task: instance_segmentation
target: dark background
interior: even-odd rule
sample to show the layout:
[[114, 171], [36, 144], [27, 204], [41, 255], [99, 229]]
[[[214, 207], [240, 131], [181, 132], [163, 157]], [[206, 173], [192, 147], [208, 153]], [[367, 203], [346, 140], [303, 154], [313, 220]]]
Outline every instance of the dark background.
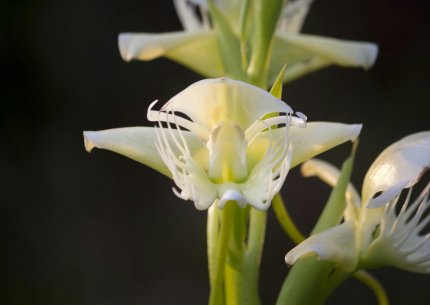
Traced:
[[[88, 155], [83, 148], [82, 131], [146, 124], [146, 107], [155, 99], [165, 101], [201, 77], [168, 60], [125, 63], [120, 58], [117, 46], [117, 34], [126, 31], [157, 32], [180, 30], [180, 26], [171, 1], [57, 0], [1, 0], [0, 5], [0, 131], [1, 266], [0, 304], [25, 304], [64, 305], [205, 304], [209, 293], [206, 267], [205, 230], [206, 213], [195, 210], [191, 203], [178, 200], [170, 190], [173, 183], [153, 170], [118, 155], [103, 150]], [[379, 44], [380, 52], [376, 65], [369, 71], [333, 67], [310, 75], [284, 87], [284, 98], [293, 108], [306, 114], [311, 119], [364, 124], [353, 179], [358, 188], [371, 162], [383, 148], [407, 134], [429, 129], [429, 55], [430, 13], [428, 1], [409, 0], [353, 1], [336, 0], [320, 1], [314, 3], [302, 32], [348, 39], [373, 41]], [[297, 169], [291, 171], [283, 191], [289, 208], [303, 231], [309, 232], [330, 189], [313, 179], [302, 180]], [[262, 264], [261, 289], [264, 304], [273, 304], [287, 269], [282, 259], [292, 245], [280, 228], [270, 210], [266, 245]], [[391, 269], [374, 271], [384, 283], [394, 305], [409, 304], [428, 304], [430, 276], [413, 274]], [[350, 279], [332, 298], [328, 304], [377, 304], [372, 295], [362, 284]], [[344, 146], [322, 156], [340, 166], [350, 147]]]

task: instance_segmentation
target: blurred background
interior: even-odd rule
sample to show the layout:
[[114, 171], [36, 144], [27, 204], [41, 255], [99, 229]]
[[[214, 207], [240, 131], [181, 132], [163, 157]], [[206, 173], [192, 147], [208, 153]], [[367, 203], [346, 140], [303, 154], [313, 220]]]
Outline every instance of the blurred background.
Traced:
[[[1, 269], [0, 304], [15, 305], [21, 304], [68, 305], [206, 304], [209, 293], [205, 241], [206, 214], [195, 209], [191, 203], [178, 200], [171, 191], [172, 182], [154, 171], [124, 157], [100, 149], [89, 154], [84, 150], [82, 131], [117, 127], [147, 125], [146, 108], [155, 98], [164, 102], [201, 77], [166, 59], [149, 62], [122, 62], [117, 46], [117, 35], [121, 32], [160, 32], [181, 30], [171, 1], [65, 0], [1, 0], [0, 5], [0, 117], [1, 143], [0, 156], [1, 244], [0, 253]], [[408, 134], [429, 129], [430, 13], [428, 0], [397, 0], [363, 1], [315, 1], [302, 32], [340, 38], [376, 42], [381, 49], [375, 67], [368, 71], [332, 67], [305, 77], [284, 87], [284, 99], [296, 110], [305, 113], [309, 119], [364, 124], [353, 179], [358, 189], [370, 164], [386, 146]], [[309, 233], [330, 191], [316, 179], [303, 179], [297, 168], [290, 173], [283, 190], [289, 210], [303, 231]], [[288, 268], [284, 262], [284, 255], [292, 246], [269, 210], [267, 238], [261, 272], [261, 293], [264, 304], [273, 304]], [[393, 304], [428, 304], [430, 275], [418, 275], [392, 269], [383, 269], [373, 272], [384, 283]], [[328, 304], [376, 304], [374, 297], [363, 285], [351, 279], [333, 295]], [[349, 153], [350, 145], [346, 144], [321, 156], [339, 166]]]

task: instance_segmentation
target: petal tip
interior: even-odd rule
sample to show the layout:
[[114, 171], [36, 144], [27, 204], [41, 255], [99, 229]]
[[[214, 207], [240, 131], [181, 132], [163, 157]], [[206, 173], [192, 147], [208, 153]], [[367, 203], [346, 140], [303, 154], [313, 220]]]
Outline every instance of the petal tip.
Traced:
[[368, 46], [368, 54], [367, 61], [364, 66], [364, 69], [367, 70], [371, 68], [375, 63], [378, 55], [379, 50], [378, 45], [377, 45], [373, 43], [369, 43]]
[[351, 137], [351, 141], [356, 141], [360, 133], [363, 126], [362, 124], [352, 124], [351, 127], [352, 132], [353, 136]]
[[84, 144], [86, 151], [90, 153], [95, 146], [91, 139], [91, 134], [93, 134], [92, 132], [88, 131], [84, 131], [83, 134], [84, 140]]
[[369, 60], [367, 66], [366, 65], [365, 69], [370, 69], [375, 63], [376, 59], [378, 56], [379, 48], [377, 44], [372, 43], [370, 44], [369, 45]]
[[290, 252], [289, 251], [285, 257], [285, 261], [288, 266], [292, 266], [296, 262], [297, 258], [294, 254]]
[[132, 57], [132, 56], [129, 51], [130, 46], [130, 42], [131, 34], [129, 33], [122, 33], [118, 35], [118, 45], [120, 53], [120, 54], [123, 60], [127, 62], [131, 61]]
[[319, 256], [318, 252], [313, 249], [306, 249], [300, 248], [299, 246], [291, 250], [286, 254], [285, 259], [286, 264], [290, 266], [294, 265], [299, 259], [308, 257], [313, 255], [317, 255], [319, 260]]

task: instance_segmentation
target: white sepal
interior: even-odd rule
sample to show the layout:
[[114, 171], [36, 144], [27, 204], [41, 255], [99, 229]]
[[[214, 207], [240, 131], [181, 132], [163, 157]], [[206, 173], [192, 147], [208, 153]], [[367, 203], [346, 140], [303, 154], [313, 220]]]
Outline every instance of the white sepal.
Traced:
[[326, 261], [330, 261], [337, 264], [346, 271], [353, 271], [357, 264], [358, 254], [355, 243], [355, 230], [353, 222], [347, 222], [317, 234], [310, 237], [288, 252], [285, 258], [287, 264], [292, 265], [299, 259], [316, 253], [319, 259]]

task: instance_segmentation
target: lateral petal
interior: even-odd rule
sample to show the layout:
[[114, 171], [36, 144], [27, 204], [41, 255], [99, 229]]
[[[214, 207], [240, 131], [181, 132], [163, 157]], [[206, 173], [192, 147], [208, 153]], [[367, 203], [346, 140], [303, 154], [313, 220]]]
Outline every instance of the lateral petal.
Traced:
[[347, 124], [327, 122], [310, 122], [303, 128], [291, 127], [290, 132], [291, 142], [293, 146], [292, 166], [295, 166], [313, 157], [330, 149], [347, 141], [352, 141], [356, 139], [361, 131], [362, 125], [360, 124]]
[[361, 67], [368, 70], [374, 63], [376, 59], [378, 51], [377, 45], [369, 42], [357, 42], [311, 35], [287, 33], [280, 33], [275, 37], [271, 64], [269, 72], [269, 79], [274, 80], [277, 72], [282, 65], [287, 64], [286, 72], [284, 77], [284, 81], [290, 81], [309, 73], [330, 65], [334, 64], [345, 67]]
[[[348, 124], [325, 122], [311, 122], [306, 124], [305, 128], [290, 126], [289, 131], [289, 141], [292, 145], [292, 156], [291, 167], [296, 166], [305, 161], [338, 145], [350, 140], [355, 140], [359, 135], [362, 125], [360, 124]], [[270, 136], [269, 132], [261, 132], [253, 142], [249, 146], [247, 151], [248, 163], [248, 167], [251, 168], [257, 164], [265, 153], [270, 143]], [[286, 134], [285, 127], [271, 130], [273, 138], [278, 138], [281, 133]]]
[[152, 60], [163, 56], [179, 63], [189, 68], [202, 75], [209, 77], [219, 77], [224, 74], [223, 67], [214, 31], [196, 31], [190, 32], [182, 31], [180, 32], [173, 32], [156, 34], [144, 33], [121, 33], [118, 38], [119, 47], [122, 58], [126, 61], [130, 61], [134, 59], [146, 61]]
[[[97, 131], [83, 131], [85, 147], [89, 153], [95, 147], [112, 151], [144, 164], [171, 178], [171, 173], [161, 158], [155, 144], [157, 138], [155, 128], [149, 127], [128, 127], [126, 128], [120, 128]], [[203, 142], [198, 137], [191, 133], [186, 131], [182, 131], [194, 160], [200, 164], [207, 165], [208, 161], [208, 154]], [[171, 142], [171, 147], [175, 149], [175, 144]], [[173, 133], [178, 134], [178, 130], [172, 130]]]

